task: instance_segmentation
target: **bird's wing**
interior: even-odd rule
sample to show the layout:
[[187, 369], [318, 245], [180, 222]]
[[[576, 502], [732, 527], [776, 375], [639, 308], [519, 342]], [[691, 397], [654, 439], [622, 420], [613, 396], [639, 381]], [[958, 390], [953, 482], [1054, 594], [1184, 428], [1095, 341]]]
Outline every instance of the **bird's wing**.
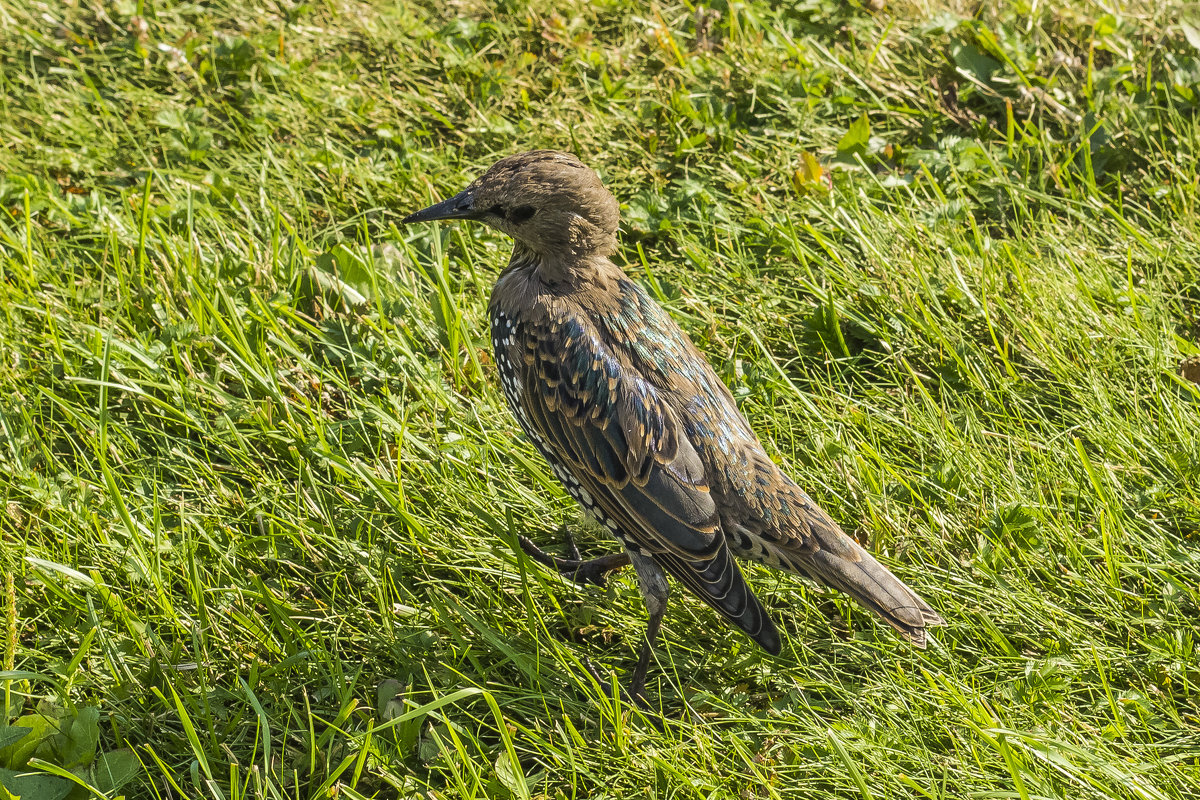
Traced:
[[621, 364], [591, 328], [571, 318], [527, 325], [522, 340], [519, 393], [526, 427], [552, 463], [566, 469], [560, 476], [567, 484], [577, 481], [582, 492], [574, 492], [602, 518], [613, 522], [627, 545], [652, 556], [664, 569], [772, 653], [781, 648], [777, 630], [729, 554], [702, 462], [669, 406], [644, 378]]

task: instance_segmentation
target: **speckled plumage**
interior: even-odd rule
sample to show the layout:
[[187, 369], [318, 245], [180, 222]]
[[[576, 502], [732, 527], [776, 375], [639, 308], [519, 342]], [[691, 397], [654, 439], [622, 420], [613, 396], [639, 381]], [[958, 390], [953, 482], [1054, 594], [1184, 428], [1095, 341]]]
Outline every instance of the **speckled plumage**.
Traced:
[[[849, 537], [768, 457], [724, 384], [667, 313], [606, 257], [616, 250], [617, 205], [594, 173], [569, 154], [539, 151], [504, 158], [457, 196], [406, 219], [476, 218], [512, 235], [516, 242], [510, 263], [498, 279], [489, 306], [495, 357], [505, 398], [521, 426], [570, 493], [623, 544], [635, 565], [652, 620], [633, 685], [637, 694], [668, 595], [662, 572], [670, 574], [772, 654], [782, 647], [776, 627], [743, 578], [733, 555], [792, 571], [851, 594], [918, 646], [925, 646], [926, 627], [943, 623], [933, 610]], [[590, 563], [570, 561], [573, 570]]]

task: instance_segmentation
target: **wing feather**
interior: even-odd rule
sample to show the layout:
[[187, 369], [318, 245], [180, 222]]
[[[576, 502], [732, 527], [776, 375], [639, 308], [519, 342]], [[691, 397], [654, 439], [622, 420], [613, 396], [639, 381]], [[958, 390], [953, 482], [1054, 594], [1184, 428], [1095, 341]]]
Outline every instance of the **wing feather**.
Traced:
[[746, 583], [727, 546], [701, 459], [681, 429], [674, 413], [649, 383], [621, 364], [598, 336], [576, 320], [531, 324], [523, 333], [525, 346], [520, 400], [527, 420], [548, 459], [566, 469], [604, 517], [616, 524], [619, 534], [770, 652], [779, 652], [780, 642], [775, 625]]

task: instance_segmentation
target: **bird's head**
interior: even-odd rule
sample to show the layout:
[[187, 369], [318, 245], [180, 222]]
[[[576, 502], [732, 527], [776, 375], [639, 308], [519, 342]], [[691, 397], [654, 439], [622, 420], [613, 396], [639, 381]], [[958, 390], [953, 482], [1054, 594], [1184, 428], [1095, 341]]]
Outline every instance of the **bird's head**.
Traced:
[[616, 249], [616, 235], [619, 219], [619, 206], [612, 194], [604, 187], [596, 173], [570, 154], [547, 150], [539, 150], [509, 156], [499, 161], [457, 195], [409, 215], [402, 222], [409, 223], [448, 219], [468, 219], [481, 221], [509, 235], [530, 250], [546, 258], [613, 254]]

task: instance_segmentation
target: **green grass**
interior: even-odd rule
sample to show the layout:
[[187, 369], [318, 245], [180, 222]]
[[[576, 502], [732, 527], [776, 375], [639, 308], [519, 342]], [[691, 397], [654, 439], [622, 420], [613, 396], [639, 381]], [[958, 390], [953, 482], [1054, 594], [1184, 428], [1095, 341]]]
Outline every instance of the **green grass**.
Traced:
[[[11, 575], [4, 672], [9, 722], [38, 728], [0, 753], [0, 766], [64, 775], [136, 798], [497, 797], [1196, 798], [1200, 786], [1200, 388], [1176, 376], [1177, 362], [1200, 351], [1200, 37], [1181, 3], [1014, 3], [992, 12], [897, 1], [876, 12], [834, 0], [697, 7], [676, 5], [314, 2], [0, 2], [0, 484], [3, 570]], [[621, 677], [631, 665], [646, 615], [630, 575], [599, 591], [574, 587], [516, 555], [518, 533], [549, 543], [581, 517], [504, 408], [488, 352], [485, 300], [510, 245], [497, 234], [465, 224], [398, 229], [402, 215], [457, 190], [499, 156], [536, 147], [570, 149], [599, 170], [623, 204], [622, 262], [675, 316], [722, 373], [770, 450], [812, 495], [947, 618], [927, 652], [913, 651], [845, 598], [756, 566], [746, 571], [787, 634], [783, 655], [771, 659], [682, 592], [673, 599], [649, 689], [669, 723], [663, 728], [605, 698], [580, 667], [585, 657]], [[132, 752], [141, 766], [123, 788], [99, 773]], [[585, 553], [610, 549], [603, 535], [582, 531]]]

